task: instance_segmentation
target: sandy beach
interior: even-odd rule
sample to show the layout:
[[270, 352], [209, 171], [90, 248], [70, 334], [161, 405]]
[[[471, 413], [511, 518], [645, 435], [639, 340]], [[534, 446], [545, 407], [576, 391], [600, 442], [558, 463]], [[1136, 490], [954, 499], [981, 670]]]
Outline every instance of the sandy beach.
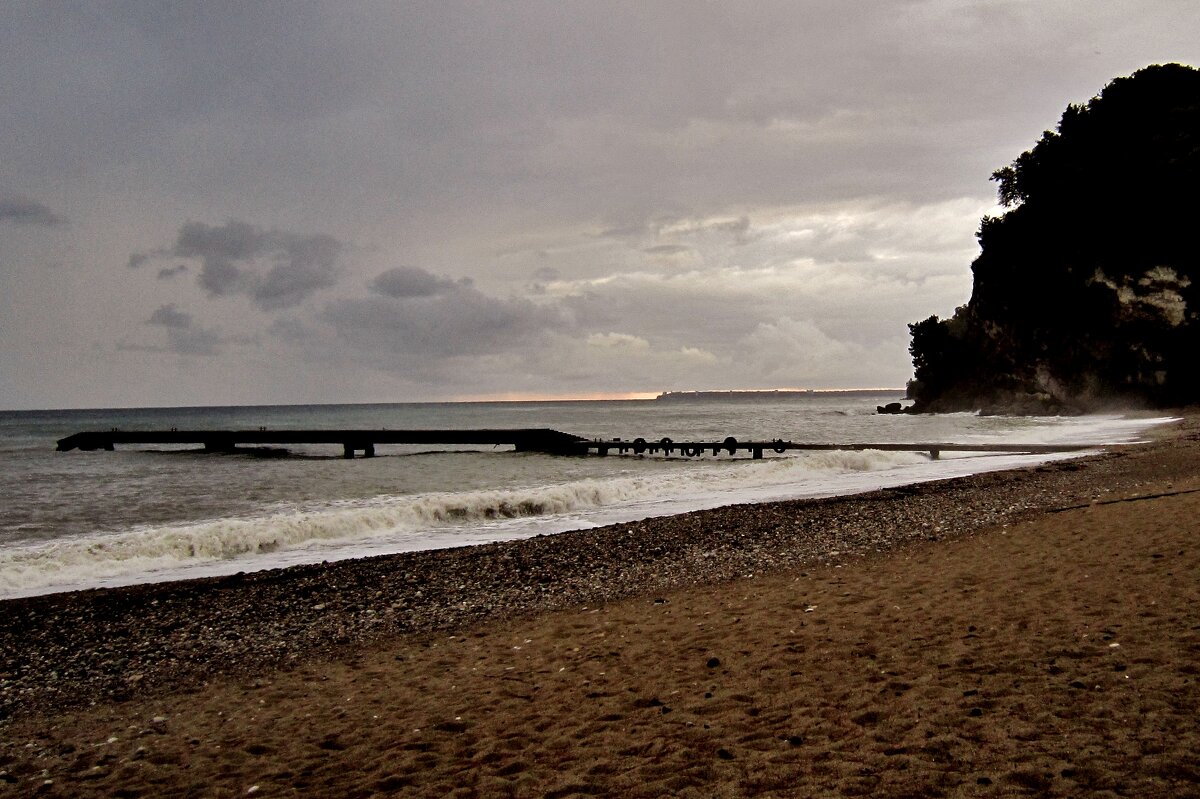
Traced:
[[328, 564], [202, 581], [0, 602], [0, 796], [631, 796], [1200, 796], [1200, 544], [1200, 417], [1190, 412], [1150, 443], [1041, 466], [833, 499], [734, 507], [503, 544]]

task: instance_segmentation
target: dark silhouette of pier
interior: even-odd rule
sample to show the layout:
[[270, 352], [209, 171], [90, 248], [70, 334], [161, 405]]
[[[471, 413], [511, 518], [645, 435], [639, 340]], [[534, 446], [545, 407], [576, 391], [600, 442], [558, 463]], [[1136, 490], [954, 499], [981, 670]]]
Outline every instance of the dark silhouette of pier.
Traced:
[[766, 452], [784, 453], [795, 450], [867, 450], [928, 452], [933, 460], [943, 452], [1046, 454], [1094, 449], [1102, 445], [922, 442], [918, 443], [877, 442], [869, 443], [798, 443], [779, 439], [739, 441], [731, 436], [719, 441], [674, 441], [670, 439], [590, 439], [549, 429], [403, 430], [326, 429], [276, 430], [171, 430], [143, 431], [93, 431], [77, 433], [57, 441], [57, 451], [84, 450], [115, 450], [116, 445], [194, 444], [209, 452], [234, 452], [241, 446], [304, 444], [325, 444], [342, 445], [344, 458], [352, 458], [360, 452], [366, 457], [374, 457], [376, 445], [391, 444], [509, 446], [520, 452], [537, 452], [561, 455], [657, 454], [696, 457], [709, 453], [713, 455], [747, 453], [760, 460]]
[[239, 445], [341, 444], [346, 458], [352, 458], [360, 451], [367, 457], [374, 457], [376, 445], [391, 444], [512, 446], [518, 451], [532, 451], [556, 454], [579, 454], [578, 445], [585, 439], [549, 429], [473, 430], [302, 429], [294, 430], [271, 430], [261, 428], [253, 430], [187, 430], [127, 431], [117, 430], [81, 432], [58, 440], [57, 451], [82, 450], [114, 450], [117, 444], [196, 444], [211, 452], [234, 452]]
[[668, 438], [651, 441], [639, 438], [629, 442], [621, 439], [605, 440], [588, 440], [579, 445], [586, 451], [593, 451], [602, 456], [614, 451], [620, 454], [662, 453], [668, 455], [678, 452], [682, 456], [695, 457], [710, 452], [715, 456], [724, 452], [734, 456], [739, 450], [750, 453], [754, 459], [761, 459], [764, 452], [781, 453], [798, 450], [805, 451], [862, 450], [928, 452], [932, 460], [938, 459], [942, 451], [1027, 454], [1046, 454], [1096, 449], [1104, 445], [1058, 444], [1036, 444], [923, 442], [913, 443], [890, 442], [846, 443], [791, 442], [779, 439], [739, 442], [736, 438], [729, 437], [720, 442], [675, 442]]

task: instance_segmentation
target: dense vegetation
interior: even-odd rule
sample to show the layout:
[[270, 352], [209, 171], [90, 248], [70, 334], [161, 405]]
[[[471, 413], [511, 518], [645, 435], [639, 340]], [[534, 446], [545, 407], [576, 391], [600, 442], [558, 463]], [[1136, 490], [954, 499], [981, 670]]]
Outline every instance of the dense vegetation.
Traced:
[[983, 217], [977, 234], [982, 250], [972, 265], [974, 280], [971, 300], [944, 321], [935, 316], [909, 326], [915, 375], [909, 387], [915, 411], [986, 409], [1022, 413], [1086, 410], [1116, 403], [1179, 404], [1200, 400], [1198, 292], [1200, 279], [1200, 70], [1174, 64], [1148, 67], [1112, 82], [1086, 105], [1068, 105], [1055, 131], [1047, 131], [1034, 147], [994, 174], [1005, 214]]

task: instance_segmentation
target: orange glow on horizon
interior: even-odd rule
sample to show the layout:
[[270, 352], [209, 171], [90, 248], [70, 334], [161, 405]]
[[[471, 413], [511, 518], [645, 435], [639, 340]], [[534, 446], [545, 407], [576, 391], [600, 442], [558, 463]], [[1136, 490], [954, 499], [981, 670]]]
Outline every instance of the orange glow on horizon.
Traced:
[[[490, 394], [466, 395], [458, 395], [446, 401], [453, 402], [555, 402], [625, 400], [654, 400], [663, 392], [630, 391], [628, 392], [596, 392], [584, 394], [559, 394], [528, 392], [506, 392]], [[867, 392], [902, 391], [906, 389], [891, 387], [860, 387], [856, 388], [824, 388], [814, 389], [792, 388], [757, 389], [707, 389], [703, 391], [738, 393], [743, 392], [810, 392], [816, 394], [840, 392]], [[691, 393], [688, 391], [682, 390], [677, 393]]]
[[578, 401], [623, 400], [653, 400], [662, 392], [598, 392], [587, 394], [543, 394], [531, 392], [506, 392], [504, 393], [456, 396], [450, 401], [457, 402], [555, 402]]

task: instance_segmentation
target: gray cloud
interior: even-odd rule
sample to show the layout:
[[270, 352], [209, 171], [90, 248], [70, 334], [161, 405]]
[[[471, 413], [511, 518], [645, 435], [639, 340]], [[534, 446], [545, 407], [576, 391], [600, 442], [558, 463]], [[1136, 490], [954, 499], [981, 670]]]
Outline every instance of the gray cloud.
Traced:
[[[345, 9], [316, 2], [281, 19], [271, 8], [153, 8], [137, 3], [21, 14], [0, 37], [1, 63], [17, 88], [0, 132], [19, 145], [15, 160], [69, 170], [84, 152], [105, 163], [126, 164], [134, 154], [151, 151], [171, 168], [146, 177], [203, 193], [201, 204], [270, 187], [306, 193], [320, 174], [322, 201], [392, 202], [413, 231], [454, 207], [489, 213], [522, 207], [561, 220], [615, 219], [631, 225], [659, 214], [890, 193], [923, 200], [990, 191], [985, 176], [1052, 120], [1066, 98], [1084, 99], [1106, 79], [1168, 52], [1191, 51], [1188, 25], [1151, 27], [1136, 44], [1112, 33], [1178, 11], [1168, 0], [1148, 0], [1134, 9], [1113, 1], [1094, 3], [1085, 16], [1073, 9], [1012, 4], [848, 0], [842, 3], [735, 2], [698, 10], [684, 1], [563, 9], [555, 2], [528, 2], [518, 8], [455, 4]], [[1098, 58], [1061, 47], [1062, 41], [1112, 47], [1121, 54]]]
[[216, 331], [195, 325], [191, 314], [178, 310], [174, 304], [159, 306], [151, 315], [146, 324], [164, 328], [167, 336], [166, 346], [145, 346], [125, 345], [125, 349], [146, 351], [169, 352], [182, 355], [207, 356], [214, 356], [220, 353], [221, 338]]
[[424, 270], [413, 267], [397, 267], [379, 274], [372, 282], [370, 287], [373, 292], [387, 297], [398, 298], [432, 297], [452, 291], [462, 285], [448, 278], [436, 276]]
[[157, 273], [157, 278], [161, 280], [166, 279], [170, 279], [189, 271], [187, 264], [178, 264], [172, 267], [165, 267], [160, 269]]
[[[320, 290], [334, 286], [338, 277], [338, 259], [345, 245], [328, 234], [303, 235], [263, 229], [242, 221], [232, 220], [221, 226], [213, 226], [198, 222], [188, 222], [180, 228], [173, 247], [129, 255], [128, 266], [136, 268], [151, 259], [166, 256], [201, 260], [197, 283], [211, 298], [240, 294], [248, 296], [263, 310], [276, 310], [296, 306]], [[187, 270], [186, 263], [159, 270], [158, 278], [170, 277]]]
[[252, 259], [275, 247], [272, 235], [248, 223], [232, 220], [220, 227], [212, 226], [196, 222], [188, 222], [180, 230], [172, 252], [179, 257], [199, 257], [235, 261]]
[[168, 333], [168, 349], [175, 353], [183, 355], [208, 356], [215, 356], [221, 353], [221, 340], [218, 334], [214, 331], [202, 328], [191, 328], [183, 329], [169, 328]]
[[11, 197], [0, 197], [0, 223], [8, 223], [49, 227], [64, 224], [66, 220], [52, 211], [49, 207], [39, 202], [17, 196]]
[[192, 316], [185, 312], [179, 311], [174, 304], [170, 304], [158, 307], [146, 322], [151, 325], [158, 325], [169, 328], [189, 328], [192, 323]]
[[180, 257], [201, 259], [203, 264], [198, 279], [199, 284], [211, 295], [220, 296], [241, 291], [253, 292], [253, 285], [237, 262], [250, 262], [274, 248], [270, 234], [244, 222], [231, 221], [220, 227], [194, 222], [186, 223], [180, 230], [171, 254]]
[[522, 299], [504, 299], [488, 296], [471, 287], [457, 286], [454, 290], [434, 295], [394, 297], [375, 297], [337, 301], [330, 304], [323, 314], [323, 320], [331, 325], [341, 339], [353, 345], [375, 353], [386, 353], [385, 363], [398, 356], [428, 358], [471, 355], [482, 356], [527, 345], [543, 331], [562, 326], [563, 320], [559, 312]]
[[333, 286], [337, 279], [337, 259], [343, 247], [342, 243], [326, 234], [301, 237], [282, 235], [272, 256], [275, 262], [262, 279], [255, 282], [251, 294], [257, 304], [266, 310], [270, 310], [295, 306], [317, 291]]

